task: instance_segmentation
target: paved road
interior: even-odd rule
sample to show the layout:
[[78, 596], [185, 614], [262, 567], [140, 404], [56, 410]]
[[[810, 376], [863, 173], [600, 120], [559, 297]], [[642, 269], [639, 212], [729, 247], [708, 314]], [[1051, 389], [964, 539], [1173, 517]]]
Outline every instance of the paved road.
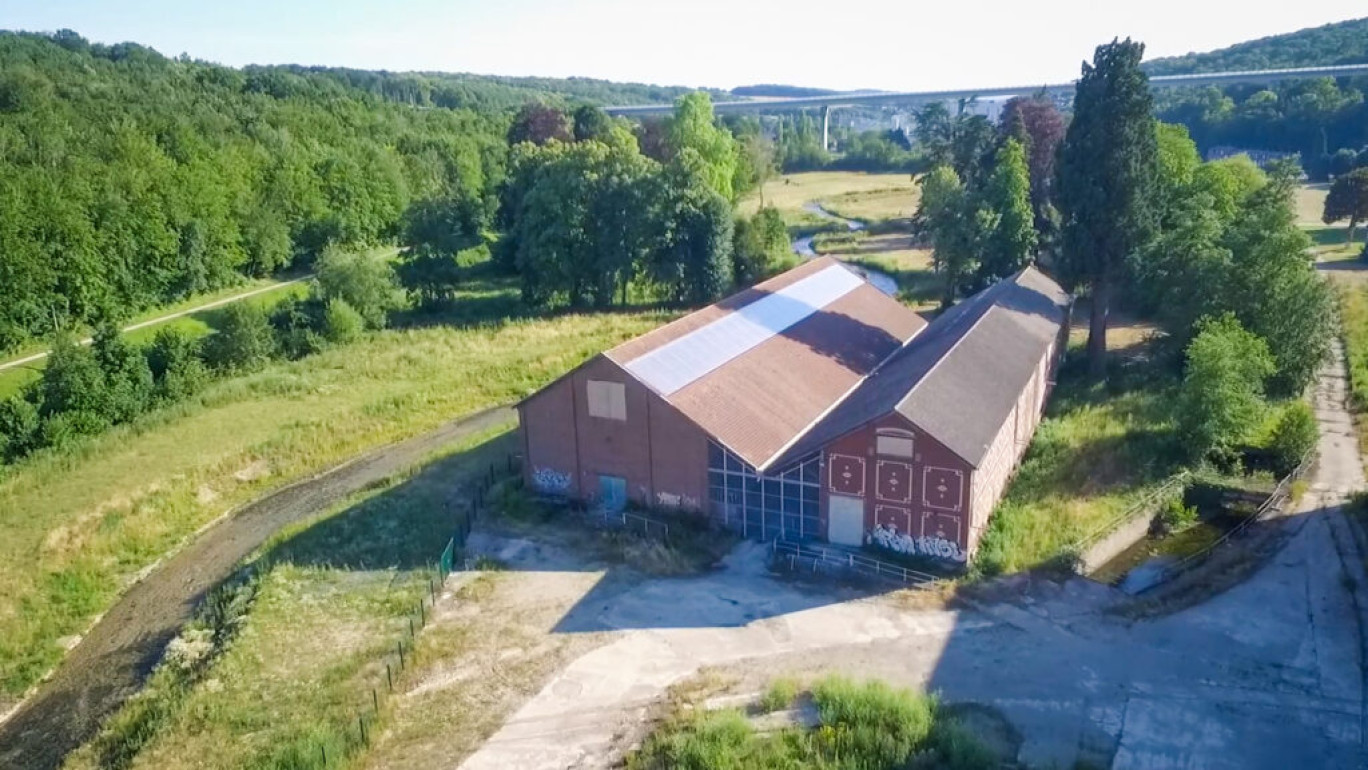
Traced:
[[1023, 733], [1018, 758], [1033, 765], [1069, 767], [1080, 759], [1115, 768], [1356, 768], [1365, 766], [1363, 596], [1368, 577], [1338, 506], [1348, 492], [1363, 487], [1362, 467], [1344, 401], [1345, 372], [1338, 356], [1321, 374], [1316, 394], [1323, 457], [1298, 513], [1283, 520], [1290, 536], [1285, 547], [1250, 579], [1210, 601], [1158, 620], [1128, 623], [1104, 610], [1124, 598], [1111, 589], [1085, 580], [1035, 585], [1016, 600], [956, 611], [908, 611], [886, 599], [842, 600], [769, 578], [755, 549], [734, 554], [725, 570], [697, 579], [653, 581], [604, 589], [581, 602], [561, 624], [562, 632], [616, 630], [617, 639], [573, 662], [519, 710], [481, 749], [459, 766], [464, 770], [607, 767], [667, 687], [709, 665], [753, 674], [757, 691], [772, 672], [840, 671], [940, 691], [946, 699], [992, 703]]
[[382, 448], [309, 479], [290, 485], [246, 507], [209, 529], [126, 592], [73, 650], [48, 682], [0, 726], [0, 769], [45, 770], [58, 767], [65, 755], [93, 735], [102, 720], [141, 687], [142, 679], [206, 592], [229, 576], [240, 562], [282, 526], [319, 513], [354, 492], [405, 469], [445, 445], [516, 420], [516, 414], [508, 407], [496, 407], [452, 422], [428, 434]]
[[[219, 307], [247, 298], [305, 281], [309, 277], [304, 277], [269, 285], [177, 312], [171, 313], [124, 327], [121, 331], [126, 334], [140, 329], [158, 325], [172, 320]], [[0, 363], [0, 371], [21, 366], [43, 360], [50, 354], [46, 351]], [[94, 340], [88, 337], [80, 340], [80, 345], [90, 345]]]

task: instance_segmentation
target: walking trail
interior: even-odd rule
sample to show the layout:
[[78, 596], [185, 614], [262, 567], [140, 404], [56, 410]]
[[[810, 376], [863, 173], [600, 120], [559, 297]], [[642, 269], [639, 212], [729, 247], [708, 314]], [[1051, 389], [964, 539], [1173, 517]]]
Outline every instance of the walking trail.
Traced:
[[1346, 378], [1340, 349], [1318, 378], [1314, 404], [1321, 428], [1320, 461], [1297, 511], [1275, 525], [1286, 527], [1287, 544], [1250, 579], [1207, 602], [1157, 620], [1130, 622], [1104, 610], [1125, 599], [1112, 589], [1083, 579], [1031, 586], [1019, 599], [960, 610], [909, 611], [885, 596], [846, 602], [768, 576], [760, 546], [743, 546], [721, 571], [701, 578], [645, 581], [605, 601], [581, 602], [557, 628], [616, 633], [616, 639], [569, 664], [459, 768], [470, 770], [610, 767], [640, 735], [642, 724], [668, 687], [708, 667], [723, 666], [744, 674], [759, 689], [770, 675], [837, 671], [940, 692], [948, 700], [994, 705], [1023, 733], [1018, 759], [1034, 766], [1072, 766], [1079, 759], [1114, 768], [1364, 767], [1363, 591], [1368, 576], [1339, 504], [1365, 481], [1346, 401]]
[[91, 737], [103, 719], [140, 688], [143, 679], [172, 637], [188, 619], [203, 595], [230, 575], [237, 565], [283, 526], [321, 512], [351, 494], [415, 464], [443, 446], [514, 421], [517, 417], [509, 407], [495, 407], [449, 423], [430, 433], [377, 450], [312, 477], [283, 488], [221, 520], [132, 587], [67, 656], [51, 678], [6, 721], [0, 724], [0, 767], [45, 770], [58, 767], [66, 754]]

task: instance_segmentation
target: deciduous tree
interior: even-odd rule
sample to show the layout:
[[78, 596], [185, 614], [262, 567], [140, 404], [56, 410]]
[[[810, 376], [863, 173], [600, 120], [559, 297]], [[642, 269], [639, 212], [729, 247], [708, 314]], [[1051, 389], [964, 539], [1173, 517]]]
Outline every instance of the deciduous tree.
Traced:
[[1368, 218], [1368, 168], [1362, 168], [1339, 177], [1333, 182], [1325, 200], [1323, 216], [1323, 222], [1327, 224], [1349, 219], [1348, 242], [1353, 243], [1356, 228], [1359, 222]]

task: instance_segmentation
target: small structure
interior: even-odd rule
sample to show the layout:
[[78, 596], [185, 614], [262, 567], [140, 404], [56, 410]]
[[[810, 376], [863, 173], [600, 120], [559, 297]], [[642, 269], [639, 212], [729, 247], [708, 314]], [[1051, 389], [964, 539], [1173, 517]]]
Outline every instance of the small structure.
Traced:
[[694, 510], [752, 538], [822, 541], [853, 546], [868, 544], [955, 561], [967, 560], [1038, 422], [1067, 333], [1069, 296], [1034, 267], [1000, 281], [945, 312], [931, 324], [839, 262], [822, 257], [592, 358], [519, 404], [528, 485], [543, 493], [577, 498], [608, 507], [636, 504]]

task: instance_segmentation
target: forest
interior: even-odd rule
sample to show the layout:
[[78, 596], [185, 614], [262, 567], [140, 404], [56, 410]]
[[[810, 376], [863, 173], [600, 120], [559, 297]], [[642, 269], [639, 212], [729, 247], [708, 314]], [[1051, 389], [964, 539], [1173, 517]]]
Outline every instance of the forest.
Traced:
[[[1289, 81], [1267, 88], [1252, 86], [1211, 87], [1196, 89], [1167, 89], [1156, 92], [1156, 112], [1164, 121], [1184, 124], [1202, 151], [1218, 146], [1300, 153], [1302, 166], [1312, 179], [1322, 180], [1368, 164], [1368, 107], [1364, 101], [1368, 77]], [[1246, 42], [1213, 52], [1152, 60], [1141, 66], [1150, 76], [1205, 72], [1354, 64], [1368, 62], [1368, 19], [1359, 19]]]

